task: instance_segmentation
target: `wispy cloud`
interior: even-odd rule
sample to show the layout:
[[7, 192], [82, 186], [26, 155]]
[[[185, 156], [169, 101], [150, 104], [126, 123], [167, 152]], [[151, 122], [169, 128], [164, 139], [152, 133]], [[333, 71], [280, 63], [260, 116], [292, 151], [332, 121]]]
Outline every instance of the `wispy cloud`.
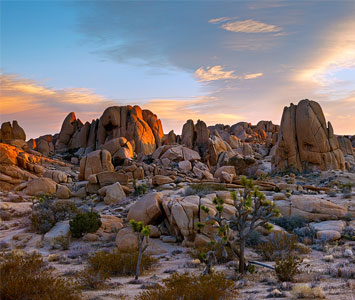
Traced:
[[252, 79], [257, 78], [263, 76], [263, 73], [251, 73], [253, 74], [248, 74], [243, 77], [245, 79]]
[[203, 68], [203, 67], [198, 68], [195, 72], [195, 75], [201, 82], [206, 81], [226, 80], [227, 79], [251, 79], [259, 77], [263, 75], [263, 73], [254, 73], [243, 75], [237, 75], [236, 76], [235, 71], [227, 71], [223, 70], [223, 67], [219, 65], [215, 65], [217, 66]]
[[233, 71], [227, 71], [223, 70], [223, 67], [219, 65], [215, 65], [217, 66], [203, 68], [203, 67], [198, 68], [195, 72], [195, 76], [200, 80], [198, 81], [211, 81], [225, 79], [236, 79], [239, 77], [233, 73], [235, 72]]
[[217, 24], [232, 20], [239, 18], [237, 17], [222, 17], [218, 18], [211, 19], [207, 22], [214, 24]]
[[257, 21], [250, 19], [246, 20], [233, 22], [229, 22], [221, 25], [221, 28], [225, 29], [225, 30], [233, 32], [250, 33], [273, 33], [278, 32], [282, 30], [282, 28], [278, 26]]

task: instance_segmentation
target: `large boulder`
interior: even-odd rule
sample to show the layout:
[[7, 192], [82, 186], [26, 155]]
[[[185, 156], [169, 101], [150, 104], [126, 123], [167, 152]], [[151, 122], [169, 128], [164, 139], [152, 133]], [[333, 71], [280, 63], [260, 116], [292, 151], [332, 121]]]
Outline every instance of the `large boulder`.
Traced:
[[348, 210], [346, 207], [339, 205], [323, 199], [317, 198], [313, 196], [292, 196], [291, 201], [281, 200], [275, 202], [276, 206], [280, 211], [283, 216], [287, 217], [298, 216], [310, 221], [325, 220], [330, 220], [335, 219], [344, 218]]
[[110, 205], [117, 204], [123, 202], [126, 198], [125, 192], [123, 190], [119, 182], [117, 182], [107, 187], [106, 191], [106, 195], [104, 199], [104, 201], [106, 205]]
[[112, 172], [114, 171], [114, 167], [112, 163], [112, 160], [110, 152], [104, 149], [105, 150], [97, 150], [90, 153], [86, 156], [81, 159], [80, 164], [80, 169], [79, 180], [88, 180], [89, 176], [93, 174], [102, 173], [100, 172], [108, 171]]
[[285, 107], [283, 112], [278, 140], [275, 154], [272, 158], [272, 166], [274, 171], [296, 170], [301, 172], [305, 171], [336, 169], [345, 170], [345, 165], [344, 155], [339, 147], [338, 141], [333, 132], [333, 128], [329, 121], [327, 126], [324, 115], [320, 106], [317, 102], [308, 100], [302, 100], [297, 105], [291, 104], [290, 107]]
[[162, 194], [155, 192], [153, 192], [146, 195], [137, 201], [129, 210], [127, 218], [128, 220], [132, 220], [141, 221], [148, 225], [149, 224], [155, 224], [162, 216], [161, 206]]
[[56, 189], [57, 183], [51, 179], [49, 178], [36, 178], [28, 181], [25, 190], [24, 188], [24, 193], [28, 195], [35, 196], [43, 194], [48, 194], [52, 195], [56, 194]]

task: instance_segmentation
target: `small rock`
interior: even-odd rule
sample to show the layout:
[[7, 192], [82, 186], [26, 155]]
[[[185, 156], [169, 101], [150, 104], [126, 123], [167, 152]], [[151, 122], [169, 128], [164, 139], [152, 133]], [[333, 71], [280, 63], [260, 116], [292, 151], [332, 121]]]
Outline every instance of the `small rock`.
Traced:
[[353, 255], [353, 253], [351, 249], [345, 249], [344, 253], [344, 257], [352, 257]]
[[163, 242], [168, 243], [176, 243], [177, 241], [176, 237], [172, 236], [161, 236], [160, 238]]

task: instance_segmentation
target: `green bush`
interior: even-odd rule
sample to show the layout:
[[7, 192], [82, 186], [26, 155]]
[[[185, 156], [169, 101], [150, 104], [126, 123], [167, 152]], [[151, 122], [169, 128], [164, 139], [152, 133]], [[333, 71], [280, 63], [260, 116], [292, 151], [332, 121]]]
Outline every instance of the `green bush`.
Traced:
[[145, 291], [134, 298], [136, 300], [190, 300], [227, 300], [232, 299], [236, 296], [233, 290], [234, 282], [226, 279], [223, 273], [214, 273], [206, 275], [201, 275], [199, 276], [191, 274], [181, 274], [175, 273], [164, 281], [164, 286], [159, 286], [158, 288]]
[[0, 255], [0, 299], [7, 300], [78, 300], [82, 299], [81, 294], [78, 288], [77, 282], [72, 280], [63, 278], [53, 273], [53, 270], [45, 267], [45, 264], [40, 254], [37, 253], [29, 254], [22, 252], [14, 252]]
[[[97, 271], [101, 271], [110, 275], [111, 276], [127, 276], [134, 275], [136, 271], [136, 267], [138, 258], [138, 251], [130, 251], [126, 252], [120, 251], [116, 249], [112, 252], [98, 251], [93, 256], [89, 257], [88, 261], [89, 265], [93, 270]], [[142, 272], [149, 269], [157, 262], [157, 259], [151, 256], [143, 254], [140, 266], [141, 273]]]
[[300, 268], [299, 268], [302, 262], [302, 259], [297, 256], [291, 254], [284, 257], [282, 257], [276, 258], [275, 265], [275, 271], [277, 276], [279, 280], [283, 282], [286, 281], [293, 281], [295, 276], [300, 273]]
[[80, 213], [75, 216], [69, 223], [72, 236], [78, 238], [83, 236], [83, 234], [96, 232], [100, 227], [102, 223], [100, 219], [100, 217], [98, 213], [91, 211], [92, 212], [84, 213]]

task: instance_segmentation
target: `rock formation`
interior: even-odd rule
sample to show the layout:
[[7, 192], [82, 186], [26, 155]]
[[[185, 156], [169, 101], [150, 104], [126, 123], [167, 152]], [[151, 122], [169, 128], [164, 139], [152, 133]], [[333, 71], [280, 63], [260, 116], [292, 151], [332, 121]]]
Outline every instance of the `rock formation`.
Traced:
[[333, 132], [332, 126], [330, 122], [326, 126], [326, 121], [320, 105], [314, 101], [306, 100], [299, 101], [298, 105], [291, 104], [290, 107], [285, 107], [283, 112], [275, 154], [272, 158], [272, 167], [274, 171], [283, 171], [293, 169], [301, 172], [306, 171], [337, 169], [344, 170], [345, 166], [344, 156], [339, 147], [338, 141]]
[[80, 120], [76, 118], [75, 113], [71, 112], [63, 122], [62, 127], [55, 145], [56, 152], [65, 152], [69, 150], [78, 150], [77, 155], [83, 156], [94, 150], [100, 149], [100, 146], [114, 139], [121, 138], [125, 138], [129, 143], [128, 150], [130, 155], [133, 151], [137, 153], [151, 154], [163, 143], [164, 135], [161, 122], [154, 113], [148, 110], [143, 110], [138, 106], [113, 106], [107, 108], [99, 119], [83, 124]]
[[24, 141], [26, 140], [26, 136], [25, 132], [22, 127], [19, 126], [17, 120], [12, 120], [12, 126], [10, 122], [5, 122], [1, 125], [0, 134], [0, 142], [3, 142], [11, 140], [20, 140]]

